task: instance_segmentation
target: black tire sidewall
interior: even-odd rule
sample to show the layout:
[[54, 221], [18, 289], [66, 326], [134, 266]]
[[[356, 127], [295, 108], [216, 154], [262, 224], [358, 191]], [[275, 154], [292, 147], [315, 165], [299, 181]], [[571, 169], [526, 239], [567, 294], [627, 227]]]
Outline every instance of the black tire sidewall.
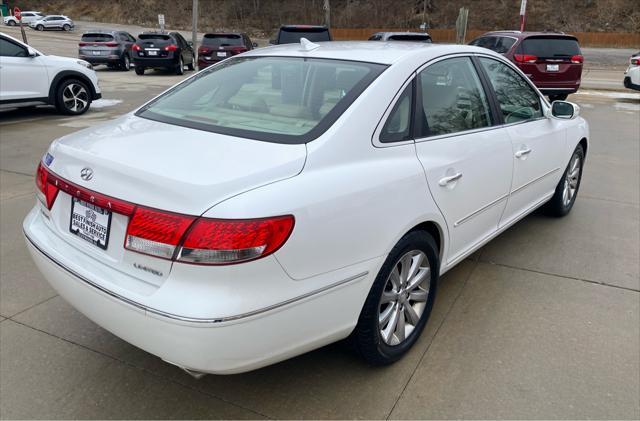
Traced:
[[71, 25], [65, 24], [62, 29], [64, 30], [62, 31], [69, 31], [71, 27], [69, 26]]
[[37, 25], [36, 28], [38, 31], [42, 31], [44, 30], [44, 26], [42, 25]]
[[[69, 115], [80, 115], [85, 113], [90, 107], [92, 100], [91, 95], [91, 91], [85, 82], [77, 79], [67, 79], [62, 82], [57, 86], [56, 91], [56, 107], [61, 113]], [[63, 91], [68, 85], [73, 83], [83, 86], [87, 93], [88, 97], [87, 104], [85, 108], [80, 112], [76, 112], [71, 110], [66, 107], [63, 101]]]
[[[130, 69], [131, 62], [129, 57], [128, 54], [125, 53], [123, 56], [121, 66], [123, 71], [129, 71]], [[129, 64], [127, 66], [127, 59]]]
[[141, 67], [137, 66], [134, 67], [136, 75], [144, 75], [144, 73], [145, 69]]
[[176, 67], [176, 74], [179, 75], [183, 75], [184, 73], [184, 63], [182, 58], [181, 56], [178, 60], [178, 63]]
[[[583, 146], [579, 144], [574, 150], [564, 171], [561, 178], [558, 183], [554, 194], [551, 199], [547, 204], [546, 209], [549, 214], [557, 216], [565, 216], [570, 212], [577, 198], [580, 189], [585, 158]], [[564, 183], [571, 163], [575, 154], [578, 154], [580, 159], [580, 172], [575, 192], [569, 204], [565, 206], [562, 199], [564, 188]]]

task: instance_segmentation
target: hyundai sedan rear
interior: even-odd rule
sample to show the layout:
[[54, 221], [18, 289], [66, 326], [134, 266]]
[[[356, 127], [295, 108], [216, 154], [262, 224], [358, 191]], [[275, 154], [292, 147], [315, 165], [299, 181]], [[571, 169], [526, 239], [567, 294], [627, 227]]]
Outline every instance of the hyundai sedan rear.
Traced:
[[365, 360], [376, 365], [393, 363], [409, 352], [427, 323], [436, 295], [439, 276], [540, 205], [552, 215], [567, 215], [576, 200], [587, 150], [588, 127], [575, 104], [559, 101], [550, 106], [522, 72], [499, 55], [476, 47], [414, 43], [339, 42], [315, 44], [303, 39], [301, 43], [250, 51], [197, 73], [133, 112], [105, 124], [55, 140], [39, 164], [36, 177], [38, 201], [23, 223], [27, 244], [37, 266], [60, 295], [97, 324], [137, 346], [193, 373], [235, 373], [258, 368], [348, 337]]

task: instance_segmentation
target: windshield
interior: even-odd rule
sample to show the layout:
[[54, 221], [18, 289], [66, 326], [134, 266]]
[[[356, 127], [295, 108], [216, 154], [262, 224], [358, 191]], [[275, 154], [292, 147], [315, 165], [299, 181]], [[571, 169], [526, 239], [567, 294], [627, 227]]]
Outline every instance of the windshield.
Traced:
[[522, 50], [524, 54], [530, 54], [539, 57], [563, 57], [576, 55], [580, 55], [581, 53], [577, 40], [570, 37], [542, 37], [538, 38], [528, 38], [523, 41], [522, 46]]
[[302, 29], [294, 28], [284, 28], [280, 30], [278, 41], [279, 44], [294, 43], [299, 43], [301, 38], [305, 38], [308, 40], [313, 42], [330, 41], [329, 30], [324, 28], [313, 29], [301, 28]]
[[138, 111], [136, 115], [161, 122], [245, 138], [281, 143], [307, 143], [323, 133], [385, 68], [385, 65], [349, 61], [292, 57], [245, 57], [227, 60], [177, 86]]
[[202, 45], [218, 47], [219, 46], [242, 46], [243, 44], [242, 38], [240, 35], [230, 34], [205, 34], [202, 41]]

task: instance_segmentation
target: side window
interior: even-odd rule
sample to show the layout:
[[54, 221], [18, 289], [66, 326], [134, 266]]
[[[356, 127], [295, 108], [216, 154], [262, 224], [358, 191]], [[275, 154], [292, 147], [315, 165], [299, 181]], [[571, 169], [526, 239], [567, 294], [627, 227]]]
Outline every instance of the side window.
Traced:
[[495, 50], [496, 38], [497, 37], [481, 37], [471, 42], [470, 45], [486, 48], [491, 50]]
[[26, 49], [18, 45], [3, 38], [0, 38], [0, 56], [5, 57], [27, 57], [27, 53]]
[[412, 138], [411, 128], [413, 95], [413, 82], [408, 84], [395, 104], [384, 125], [380, 135], [380, 141], [384, 143], [408, 140]]
[[135, 36], [134, 38], [131, 34], [128, 33], [125, 33], [128, 39], [128, 41], [132, 42], [136, 42]]
[[514, 70], [505, 64], [493, 59], [485, 58], [480, 58], [480, 61], [487, 74], [494, 89], [505, 123], [511, 123], [539, 118], [543, 116], [540, 100], [539, 96], [524, 78]]
[[367, 40], [369, 40], [378, 41], [382, 39], [382, 36], [380, 35], [374, 35], [372, 36]]
[[448, 134], [490, 126], [492, 123], [488, 101], [470, 57], [460, 57], [443, 60], [429, 66], [420, 72], [418, 87], [422, 96], [422, 110], [417, 111], [423, 113], [422, 118], [423, 123], [419, 130], [419, 136], [434, 136]]
[[506, 37], [499, 37], [497, 42], [496, 43], [495, 51], [498, 53], [502, 54], [506, 54], [511, 48], [515, 42], [516, 40], [512, 38]]

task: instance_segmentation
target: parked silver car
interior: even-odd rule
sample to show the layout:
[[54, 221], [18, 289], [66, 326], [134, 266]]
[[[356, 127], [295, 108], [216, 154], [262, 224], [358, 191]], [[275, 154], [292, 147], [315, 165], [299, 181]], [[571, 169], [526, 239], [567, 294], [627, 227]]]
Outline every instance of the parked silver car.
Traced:
[[75, 26], [72, 20], [66, 16], [62, 15], [48, 15], [41, 19], [34, 21], [28, 24], [32, 28], [40, 31], [47, 30], [55, 29], [67, 31], [73, 30]]
[[131, 50], [136, 40], [132, 35], [124, 31], [91, 31], [83, 34], [79, 43], [79, 58], [84, 60], [94, 65], [104, 64], [111, 68], [119, 68], [126, 71], [130, 70], [131, 66]]
[[[27, 25], [33, 22], [41, 19], [45, 17], [45, 15], [39, 12], [35, 11], [23, 11], [21, 14], [21, 20], [23, 24]], [[4, 24], [10, 26], [15, 26], [19, 24], [19, 20], [14, 16], [6, 16], [2, 19]]]

